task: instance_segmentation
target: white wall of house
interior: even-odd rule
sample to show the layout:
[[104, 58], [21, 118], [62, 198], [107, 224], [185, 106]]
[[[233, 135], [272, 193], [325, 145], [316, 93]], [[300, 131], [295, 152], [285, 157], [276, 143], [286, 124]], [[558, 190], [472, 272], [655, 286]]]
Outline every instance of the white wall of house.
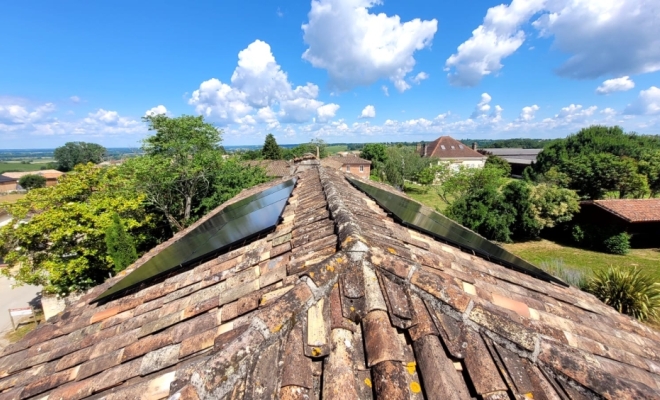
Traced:
[[472, 158], [468, 159], [449, 159], [445, 160], [441, 159], [438, 161], [438, 165], [441, 165], [441, 163], [449, 164], [450, 169], [454, 171], [458, 171], [460, 167], [473, 168], [483, 168], [485, 164], [485, 159], [479, 159]]

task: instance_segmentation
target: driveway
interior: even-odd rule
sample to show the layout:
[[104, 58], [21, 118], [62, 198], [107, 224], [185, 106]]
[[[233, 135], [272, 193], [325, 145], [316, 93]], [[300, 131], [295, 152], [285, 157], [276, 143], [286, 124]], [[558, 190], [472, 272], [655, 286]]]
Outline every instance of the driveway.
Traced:
[[28, 307], [32, 301], [32, 306], [39, 306], [41, 287], [35, 286], [28, 286], [26, 285], [18, 287], [12, 289], [10, 279], [0, 275], [0, 332], [4, 332], [12, 328], [11, 322], [8, 311], [9, 308], [15, 308]]

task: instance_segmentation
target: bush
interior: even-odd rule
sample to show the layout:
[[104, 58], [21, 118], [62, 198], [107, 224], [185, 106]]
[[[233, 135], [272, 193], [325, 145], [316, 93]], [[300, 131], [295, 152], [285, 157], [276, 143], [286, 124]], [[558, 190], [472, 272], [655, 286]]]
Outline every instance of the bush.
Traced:
[[660, 315], [660, 284], [654, 282], [652, 278], [636, 268], [629, 268], [611, 267], [607, 270], [597, 272], [587, 286], [587, 290], [606, 304], [611, 306], [621, 313], [629, 315], [641, 321], [656, 321]]
[[19, 185], [27, 190], [46, 187], [46, 178], [40, 175], [32, 174], [28, 174], [30, 175], [25, 175], [19, 179]]
[[503, 170], [505, 176], [509, 176], [511, 174], [512, 168], [510, 164], [504, 159], [495, 155], [489, 155], [485, 163], [485, 167], [492, 167], [499, 168]]
[[628, 253], [630, 249], [630, 235], [624, 232], [622, 232], [606, 238], [603, 242], [604, 249], [608, 252], [614, 254], [624, 255]]
[[108, 254], [113, 263], [113, 268], [115, 272], [120, 272], [133, 263], [137, 258], [137, 254], [134, 241], [131, 235], [125, 229], [118, 214], [114, 213], [112, 216], [112, 224], [106, 229], [105, 238]]

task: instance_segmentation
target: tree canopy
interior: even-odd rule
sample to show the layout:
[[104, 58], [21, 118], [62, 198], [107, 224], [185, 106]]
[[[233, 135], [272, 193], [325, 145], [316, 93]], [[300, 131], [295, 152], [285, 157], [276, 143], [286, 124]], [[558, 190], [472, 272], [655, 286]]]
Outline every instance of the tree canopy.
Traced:
[[107, 152], [105, 147], [94, 143], [78, 142], [68, 142], [63, 146], [56, 148], [54, 152], [54, 157], [56, 161], [56, 168], [63, 172], [67, 172], [73, 170], [76, 165], [81, 164], [92, 163], [97, 164], [103, 161]]
[[20, 178], [18, 183], [22, 187], [27, 190], [31, 190], [37, 188], [42, 188], [46, 186], [46, 178], [40, 175], [34, 174], [28, 174], [30, 175], [25, 175]]
[[275, 137], [269, 133], [265, 139], [264, 145], [261, 151], [261, 154], [264, 159], [271, 160], [278, 160], [282, 158], [282, 151], [280, 147], [277, 143]]
[[485, 166], [490, 166], [502, 169], [507, 177], [510, 175], [512, 170], [511, 166], [507, 161], [500, 157], [495, 155], [489, 155], [485, 163]]

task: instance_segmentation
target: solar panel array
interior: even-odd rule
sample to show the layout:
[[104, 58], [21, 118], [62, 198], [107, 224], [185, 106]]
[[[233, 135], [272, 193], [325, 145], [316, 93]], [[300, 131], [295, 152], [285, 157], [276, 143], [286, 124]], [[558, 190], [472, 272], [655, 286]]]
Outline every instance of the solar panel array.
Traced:
[[477, 255], [500, 264], [504, 266], [549, 282], [553, 282], [563, 286], [568, 286], [564, 282], [527, 262], [461, 225], [442, 215], [405, 198], [352, 178], [347, 178], [350, 183], [373, 199], [376, 203], [405, 225], [421, 231], [455, 246], [472, 251]]
[[268, 230], [277, 225], [298, 178], [294, 178], [241, 200], [228, 206], [172, 244], [164, 249], [99, 296], [93, 301], [98, 301], [116, 297], [127, 290], [177, 269], [182, 268], [221, 252], [236, 243]]

